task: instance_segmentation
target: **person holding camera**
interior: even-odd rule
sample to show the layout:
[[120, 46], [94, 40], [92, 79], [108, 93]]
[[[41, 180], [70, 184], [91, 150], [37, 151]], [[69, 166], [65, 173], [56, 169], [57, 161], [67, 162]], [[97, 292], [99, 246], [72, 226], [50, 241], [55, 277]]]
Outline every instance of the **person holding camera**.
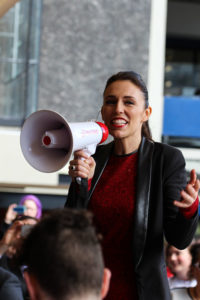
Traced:
[[37, 196], [30, 194], [23, 196], [20, 200], [19, 204], [14, 203], [10, 204], [7, 210], [3, 221], [1, 225], [0, 232], [0, 238], [2, 238], [5, 231], [9, 228], [12, 223], [17, 217], [18, 215], [22, 215], [32, 217], [38, 219], [40, 219], [42, 215], [42, 204], [40, 200]]
[[18, 282], [17, 286], [19, 285], [24, 298], [28, 300], [28, 293], [27, 289], [22, 272], [21, 267], [17, 259], [20, 254], [22, 245], [25, 238], [32, 228], [39, 221], [35, 218], [24, 216], [18, 216], [13, 222], [11, 226], [7, 229], [0, 241], [0, 267], [4, 270], [8, 271], [8, 273], [2, 272], [3, 275], [2, 280], [6, 277], [6, 279], [11, 272], [11, 279], [13, 278], [16, 283], [16, 277]]

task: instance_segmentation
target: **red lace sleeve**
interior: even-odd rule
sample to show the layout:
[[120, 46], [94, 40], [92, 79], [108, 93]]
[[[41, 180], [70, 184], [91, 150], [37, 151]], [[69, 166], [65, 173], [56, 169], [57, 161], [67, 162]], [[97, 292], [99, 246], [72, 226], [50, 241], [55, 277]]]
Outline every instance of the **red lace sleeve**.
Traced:
[[199, 199], [197, 195], [197, 199], [193, 202], [191, 206], [187, 208], [181, 208], [180, 210], [182, 214], [183, 214], [186, 219], [192, 218], [196, 212], [198, 208], [199, 204]]

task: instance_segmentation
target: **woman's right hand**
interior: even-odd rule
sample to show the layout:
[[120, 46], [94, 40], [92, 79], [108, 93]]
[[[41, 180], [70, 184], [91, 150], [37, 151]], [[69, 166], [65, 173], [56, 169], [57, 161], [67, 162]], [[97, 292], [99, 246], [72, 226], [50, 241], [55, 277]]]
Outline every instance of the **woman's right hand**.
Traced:
[[90, 179], [93, 177], [96, 165], [95, 160], [90, 156], [82, 150], [80, 150], [75, 152], [74, 153], [74, 159], [70, 161], [69, 166], [69, 174], [72, 178], [73, 182], [74, 181], [76, 177], [86, 178]]
[[196, 172], [193, 168], [190, 173], [190, 180], [185, 189], [181, 191], [181, 195], [182, 197], [181, 201], [174, 201], [174, 205], [180, 208], [187, 208], [191, 206], [196, 200], [198, 196], [198, 194], [200, 187], [200, 182], [197, 178]]

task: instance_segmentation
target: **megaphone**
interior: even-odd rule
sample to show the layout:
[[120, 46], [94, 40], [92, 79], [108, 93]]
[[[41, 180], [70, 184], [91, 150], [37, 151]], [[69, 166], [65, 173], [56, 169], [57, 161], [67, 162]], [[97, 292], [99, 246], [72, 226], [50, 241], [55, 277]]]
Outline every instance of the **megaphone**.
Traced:
[[108, 128], [103, 123], [90, 121], [86, 122], [69, 123], [58, 113], [48, 110], [40, 110], [31, 114], [25, 121], [22, 128], [20, 136], [20, 143], [22, 152], [25, 158], [30, 165], [37, 170], [48, 173], [55, 172], [65, 166], [74, 151], [83, 149], [85, 151], [90, 155], [95, 153], [97, 144], [103, 143], [108, 138]]

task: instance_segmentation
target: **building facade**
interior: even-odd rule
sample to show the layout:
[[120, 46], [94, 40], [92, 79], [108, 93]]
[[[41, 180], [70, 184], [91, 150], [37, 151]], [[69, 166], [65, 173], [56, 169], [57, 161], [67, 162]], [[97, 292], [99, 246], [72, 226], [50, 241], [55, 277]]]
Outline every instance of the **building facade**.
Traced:
[[[23, 122], [31, 113], [37, 110], [46, 109], [58, 112], [69, 122], [79, 122], [97, 119], [102, 104], [102, 94], [107, 78], [118, 71], [133, 70], [141, 74], [146, 82], [149, 90], [150, 103], [153, 108], [153, 112], [150, 123], [154, 140], [162, 141], [164, 116], [165, 92], [172, 78], [166, 73], [170, 61], [165, 61], [165, 55], [169, 54], [167, 46], [171, 36], [176, 36], [177, 32], [173, 32], [174, 22], [173, 12], [176, 5], [183, 5], [180, 1], [154, 0], [113, 0], [109, 1], [101, 0], [64, 1], [40, 0], [21, 0], [0, 19], [0, 62], [1, 66], [0, 77], [0, 135], [2, 142], [2, 154], [0, 161], [3, 170], [0, 176], [0, 196], [3, 200], [2, 205], [6, 205], [11, 202], [13, 193], [17, 197], [28, 192], [35, 193], [41, 196], [46, 207], [62, 205], [67, 193], [67, 166], [54, 173], [41, 173], [30, 166], [23, 157], [20, 144], [20, 135]], [[188, 168], [192, 167], [190, 162], [198, 162], [199, 149], [183, 148], [184, 155], [189, 162]], [[59, 202], [51, 204], [45, 200], [50, 197], [54, 199], [59, 197]], [[191, 3], [199, 8], [199, 4]]]

